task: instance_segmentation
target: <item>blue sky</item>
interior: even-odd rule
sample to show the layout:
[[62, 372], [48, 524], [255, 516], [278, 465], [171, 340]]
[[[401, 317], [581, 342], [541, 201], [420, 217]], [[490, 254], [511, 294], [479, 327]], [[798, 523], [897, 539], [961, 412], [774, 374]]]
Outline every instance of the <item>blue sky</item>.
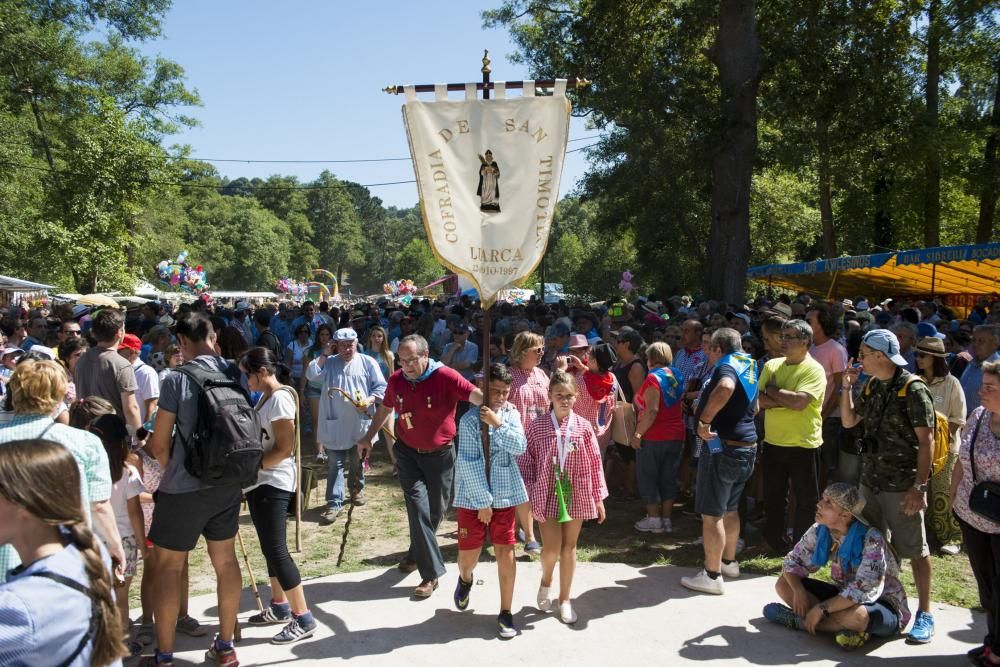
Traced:
[[[202, 124], [168, 139], [168, 143], [190, 144], [196, 157], [278, 160], [331, 160], [409, 156], [401, 116], [402, 96], [389, 96], [380, 89], [392, 84], [479, 81], [483, 48], [490, 49], [494, 80], [521, 80], [529, 73], [506, 58], [515, 50], [505, 30], [483, 29], [480, 11], [498, 6], [500, 1], [451, 0], [424, 2], [349, 2], [338, 0], [176, 0], [164, 23], [162, 39], [142, 45], [143, 51], [176, 61], [186, 69], [188, 86], [198, 90], [204, 106], [187, 110]], [[410, 161], [359, 164], [259, 164], [215, 163], [221, 174], [231, 178], [290, 174], [309, 182], [326, 167], [338, 177], [365, 184], [414, 179]], [[372, 187], [371, 191], [388, 205], [408, 207], [418, 202], [415, 184]], [[571, 191], [588, 166], [583, 151], [568, 154], [560, 193]], [[573, 118], [570, 140], [596, 135], [583, 119]], [[570, 149], [584, 147], [593, 141], [572, 141]]]

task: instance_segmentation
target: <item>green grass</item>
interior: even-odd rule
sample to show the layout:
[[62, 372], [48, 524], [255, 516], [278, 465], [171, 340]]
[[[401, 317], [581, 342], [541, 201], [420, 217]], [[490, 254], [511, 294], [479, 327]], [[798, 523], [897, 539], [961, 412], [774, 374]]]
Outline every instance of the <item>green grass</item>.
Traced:
[[[346, 510], [331, 527], [317, 524], [326, 482], [321, 480], [317, 498], [320, 508], [305, 511], [302, 529], [302, 553], [293, 554], [304, 579], [395, 565], [408, 543], [408, 528], [401, 490], [386, 461], [375, 460], [367, 478], [366, 505], [355, 509], [343, 564], [336, 568], [346, 514]], [[639, 501], [608, 500], [606, 504], [607, 520], [601, 526], [592, 521], [585, 524], [579, 541], [578, 558], [580, 562], [621, 563], [637, 566], [662, 565], [697, 567], [702, 564], [703, 549], [696, 541], [700, 534], [700, 521], [675, 511], [674, 532], [670, 535], [641, 534], [635, 531], [632, 524], [644, 514]], [[975, 581], [965, 554], [952, 557], [932, 556], [933, 581], [932, 598], [936, 601], [966, 608], [977, 608], [979, 603]], [[214, 592], [214, 577], [203, 540], [190, 556], [191, 596]], [[241, 515], [241, 529], [250, 563], [258, 585], [266, 585], [266, 568], [249, 515]], [[775, 575], [780, 573], [782, 558], [762, 555], [751, 547], [741, 556], [740, 565], [744, 572], [763, 575]], [[455, 560], [454, 516], [448, 516], [439, 530], [439, 541], [448, 560]], [[908, 595], [915, 599], [916, 595], [908, 562], [903, 562], [901, 577]], [[138, 606], [138, 576], [129, 594], [133, 607]], [[238, 544], [237, 553], [246, 582], [249, 575]], [[294, 545], [294, 522], [289, 521], [289, 546]], [[818, 578], [829, 580], [829, 568], [823, 568]]]

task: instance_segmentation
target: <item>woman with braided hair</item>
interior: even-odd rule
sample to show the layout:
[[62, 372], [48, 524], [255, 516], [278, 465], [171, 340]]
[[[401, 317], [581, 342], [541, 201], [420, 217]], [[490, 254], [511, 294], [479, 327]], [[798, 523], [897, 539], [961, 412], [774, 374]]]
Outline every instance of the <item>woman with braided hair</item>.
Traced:
[[119, 616], [112, 595], [110, 563], [86, 521], [81, 498], [79, 467], [74, 457], [64, 446], [45, 440], [19, 440], [0, 445], [0, 543], [13, 545], [22, 562], [0, 587], [0, 664], [8, 666], [60, 665], [64, 666], [121, 665], [120, 658], [126, 654]]

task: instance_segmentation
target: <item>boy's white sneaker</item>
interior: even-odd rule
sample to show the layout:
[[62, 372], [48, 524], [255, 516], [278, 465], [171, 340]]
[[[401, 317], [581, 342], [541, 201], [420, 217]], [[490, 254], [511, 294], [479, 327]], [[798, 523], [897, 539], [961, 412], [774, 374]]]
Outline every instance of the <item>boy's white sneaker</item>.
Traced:
[[724, 592], [723, 580], [721, 575], [715, 579], [711, 578], [704, 569], [696, 575], [692, 577], [681, 577], [681, 584], [686, 588], [699, 592], [715, 595], [722, 595]]
[[721, 575], [727, 579], [734, 579], [740, 577], [740, 570], [739, 563], [735, 560], [728, 564], [722, 562], [721, 569]]

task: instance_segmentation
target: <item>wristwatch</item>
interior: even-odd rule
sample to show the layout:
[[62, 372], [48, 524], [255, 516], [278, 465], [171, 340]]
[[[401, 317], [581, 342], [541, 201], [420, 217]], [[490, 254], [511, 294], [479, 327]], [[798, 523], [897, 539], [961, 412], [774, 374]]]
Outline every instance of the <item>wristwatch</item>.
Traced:
[[830, 613], [828, 609], [826, 600], [818, 605], [822, 613], [824, 618], [830, 617]]
[[637, 431], [634, 433], [634, 437], [639, 440], [642, 440], [644, 434], [641, 433]]
[[922, 493], [926, 493], [928, 489], [928, 482], [922, 483], [914, 483], [913, 489], [917, 491]]

